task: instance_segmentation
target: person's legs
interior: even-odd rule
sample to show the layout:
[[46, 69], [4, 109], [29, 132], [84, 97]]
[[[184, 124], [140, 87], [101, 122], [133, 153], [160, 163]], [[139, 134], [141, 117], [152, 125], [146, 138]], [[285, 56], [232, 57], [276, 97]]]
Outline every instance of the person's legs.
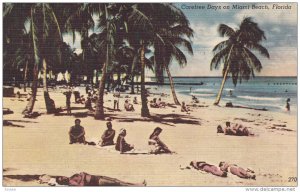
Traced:
[[222, 177], [227, 177], [227, 173], [222, 171], [217, 167], [212, 165], [211, 166], [207, 165], [205, 166], [204, 166], [202, 170], [213, 174], [214, 175]]
[[85, 136], [83, 136], [79, 138], [76, 140], [80, 143], [85, 143]]
[[76, 141], [76, 139], [70, 135], [69, 137], [70, 143], [71, 144], [75, 143]]
[[113, 178], [102, 176], [97, 176], [97, 177], [99, 180], [99, 186], [146, 186], [146, 183], [136, 184], [134, 183], [124, 182], [120, 180]]

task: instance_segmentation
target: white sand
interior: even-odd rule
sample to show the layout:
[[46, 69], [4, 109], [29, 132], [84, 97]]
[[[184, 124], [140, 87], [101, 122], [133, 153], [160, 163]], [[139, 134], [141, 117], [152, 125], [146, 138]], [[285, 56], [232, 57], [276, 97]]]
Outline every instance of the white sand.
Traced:
[[[211, 101], [202, 99], [200, 104], [210, 106], [201, 108], [196, 108], [188, 115], [179, 111], [180, 107], [174, 108], [156, 109], [150, 108], [151, 116], [159, 115], [163, 116], [161, 121], [154, 121], [140, 117], [140, 105], [134, 105], [136, 112], [127, 112], [123, 111], [124, 96], [120, 101], [121, 112], [106, 112], [112, 119], [113, 128], [118, 132], [122, 127], [127, 129], [127, 142], [133, 144], [139, 149], [148, 150], [147, 141], [149, 136], [155, 127], [160, 127], [164, 129], [160, 137], [177, 154], [171, 155], [121, 155], [117, 152], [85, 145], [74, 144], [69, 146], [68, 130], [74, 124], [75, 116], [57, 116], [44, 114], [35, 119], [23, 119], [21, 113], [28, 101], [21, 102], [16, 98], [3, 98], [3, 105], [13, 110], [15, 114], [5, 115], [3, 119], [24, 127], [3, 126], [3, 169], [9, 169], [2, 174], [7, 175], [29, 175], [42, 174], [70, 176], [75, 173], [84, 171], [91, 174], [108, 176], [131, 182], [142, 182], [145, 178], [148, 186], [296, 186], [296, 182], [288, 182], [288, 177], [297, 177], [297, 120], [296, 116], [277, 112], [261, 111], [246, 109], [238, 109], [213, 106]], [[228, 161], [239, 165], [245, 168], [250, 167], [256, 172], [257, 180], [245, 180], [229, 174], [228, 178], [222, 178], [192, 170], [181, 170], [180, 166], [186, 167], [193, 160], [201, 160], [213, 164], [218, 165], [220, 161]], [[249, 137], [226, 136], [215, 132], [218, 124], [225, 125], [226, 121], [243, 124], [259, 136]], [[106, 121], [99, 121], [89, 116], [81, 119], [86, 132], [86, 140], [99, 140], [106, 127]], [[50, 95], [57, 107], [65, 107], [65, 98], [60, 89], [55, 91], [50, 90]], [[35, 182], [25, 182], [14, 179], [4, 178], [4, 186], [41, 186]], [[45, 114], [45, 106], [41, 89], [40, 88], [34, 110]], [[105, 106], [113, 108], [113, 94], [107, 94], [105, 98]], [[268, 129], [274, 124], [287, 125], [283, 128], [294, 130], [290, 131]], [[85, 109], [72, 110], [72, 113], [85, 112]], [[164, 97], [163, 101], [172, 102], [172, 97]], [[71, 107], [83, 107], [83, 105], [71, 103]], [[244, 123], [241, 118], [252, 121]], [[132, 102], [134, 95], [129, 95]], [[136, 96], [140, 102], [140, 95]], [[72, 95], [71, 102], [75, 101]]]

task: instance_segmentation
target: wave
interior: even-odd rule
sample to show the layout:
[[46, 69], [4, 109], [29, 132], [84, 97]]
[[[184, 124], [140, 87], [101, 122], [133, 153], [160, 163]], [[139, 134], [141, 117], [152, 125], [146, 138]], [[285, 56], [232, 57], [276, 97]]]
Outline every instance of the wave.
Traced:
[[199, 88], [194, 90], [192, 88], [192, 92], [213, 92], [216, 90], [212, 89], [203, 88]]
[[278, 101], [282, 99], [283, 98], [277, 98], [265, 97], [261, 97], [247, 96], [236, 96], [239, 98], [251, 100], [255, 100], [268, 101]]
[[209, 93], [190, 93], [190, 95], [198, 96], [202, 97], [200, 96], [206, 97], [210, 97], [215, 96], [215, 94]]

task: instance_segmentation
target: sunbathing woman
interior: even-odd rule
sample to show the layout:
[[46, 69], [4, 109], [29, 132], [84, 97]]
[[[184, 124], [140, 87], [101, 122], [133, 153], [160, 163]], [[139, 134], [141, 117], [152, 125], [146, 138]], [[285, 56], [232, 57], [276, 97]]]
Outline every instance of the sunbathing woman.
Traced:
[[217, 176], [222, 177], [227, 177], [227, 172], [220, 170], [220, 168], [214, 165], [211, 165], [203, 161], [193, 161], [190, 163], [190, 167], [191, 166], [197, 170], [206, 171], [204, 172], [210, 173]]
[[244, 169], [234, 164], [230, 164], [226, 162], [220, 162], [219, 166], [222, 171], [229, 172], [241, 178], [248, 179], [254, 179], [255, 181], [256, 177], [254, 173], [255, 172], [248, 168], [247, 169], [247, 170]]
[[104, 176], [101, 176], [93, 175], [83, 172], [82, 172], [78, 174], [75, 174], [69, 178], [69, 177], [62, 176], [56, 177], [56, 183], [60, 185], [77, 186], [146, 186], [146, 182], [144, 181], [143, 183], [139, 184], [129, 183], [121, 181], [117, 179]]
[[151, 135], [150, 135], [148, 143], [150, 147], [150, 153], [158, 154], [161, 153], [172, 153], [172, 151], [160, 140], [159, 136], [162, 131], [163, 130], [159, 127], [157, 127], [157, 129], [156, 127]]
[[117, 140], [115, 148], [118, 152], [119, 150], [121, 154], [125, 152], [130, 151], [135, 148], [134, 147], [134, 146], [129, 144], [125, 141], [126, 131], [125, 129], [121, 129], [118, 137]]

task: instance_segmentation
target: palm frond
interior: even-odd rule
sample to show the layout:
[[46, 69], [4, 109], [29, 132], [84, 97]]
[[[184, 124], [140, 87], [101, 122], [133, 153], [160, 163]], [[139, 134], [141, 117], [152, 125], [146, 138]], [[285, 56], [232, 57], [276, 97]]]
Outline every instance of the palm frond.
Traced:
[[231, 37], [235, 35], [235, 33], [234, 29], [233, 29], [230, 27], [224, 24], [220, 24], [218, 30], [221, 36], [224, 37], [224, 36]]

